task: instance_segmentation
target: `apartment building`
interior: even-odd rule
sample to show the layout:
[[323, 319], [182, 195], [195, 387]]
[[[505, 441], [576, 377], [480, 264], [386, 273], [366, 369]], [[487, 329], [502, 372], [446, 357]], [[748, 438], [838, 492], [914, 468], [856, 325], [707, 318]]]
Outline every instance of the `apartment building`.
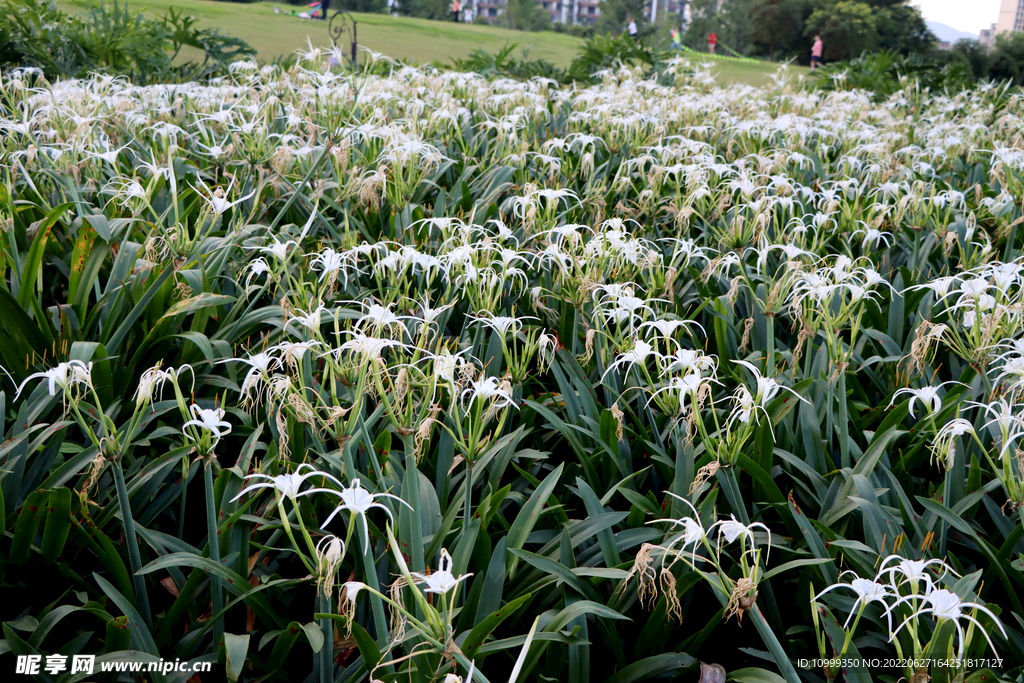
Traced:
[[[560, 22], [567, 25], [593, 25], [600, 16], [600, 0], [536, 0], [551, 17], [552, 22]], [[665, 12], [683, 15], [686, 10], [687, 0], [651, 0], [644, 13], [649, 22], [664, 17]], [[490, 22], [496, 21], [505, 8], [505, 0], [473, 0], [474, 15], [483, 17]]]
[[1002, 0], [999, 16], [995, 26], [995, 34], [1006, 32], [1020, 32], [1024, 31], [1024, 0]]

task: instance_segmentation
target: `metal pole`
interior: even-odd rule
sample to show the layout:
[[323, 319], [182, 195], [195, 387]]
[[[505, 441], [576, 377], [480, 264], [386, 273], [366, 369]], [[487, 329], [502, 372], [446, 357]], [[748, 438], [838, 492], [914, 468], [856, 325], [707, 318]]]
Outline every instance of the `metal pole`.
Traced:
[[352, 34], [351, 57], [353, 65], [353, 71], [357, 71], [357, 52], [358, 46], [357, 41], [356, 22], [353, 18], [352, 25]]

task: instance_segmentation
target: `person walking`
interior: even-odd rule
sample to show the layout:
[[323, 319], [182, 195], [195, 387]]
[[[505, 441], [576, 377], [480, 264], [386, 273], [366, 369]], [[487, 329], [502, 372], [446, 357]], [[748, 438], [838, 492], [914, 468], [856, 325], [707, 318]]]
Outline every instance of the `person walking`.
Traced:
[[715, 55], [715, 50], [717, 42], [717, 37], [716, 33], [712, 32], [708, 37], [708, 50], [710, 55]]
[[635, 20], [630, 16], [628, 19], [628, 23], [627, 27], [628, 33], [634, 40], [638, 44], [638, 29]]
[[671, 41], [671, 50], [682, 51], [681, 38], [681, 34], [679, 28], [673, 27], [670, 33]]
[[459, 0], [454, 0], [451, 7], [452, 11], [453, 21], [458, 22], [460, 17], [461, 11], [461, 5]]
[[811, 53], [811, 71], [820, 66], [823, 50], [823, 44], [819, 35], [815, 35]]

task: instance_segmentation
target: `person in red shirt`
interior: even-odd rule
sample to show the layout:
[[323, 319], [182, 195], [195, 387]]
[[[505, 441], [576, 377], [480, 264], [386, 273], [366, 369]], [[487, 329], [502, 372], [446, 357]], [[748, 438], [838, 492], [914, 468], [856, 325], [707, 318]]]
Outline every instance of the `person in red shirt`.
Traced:
[[715, 49], [717, 41], [717, 36], [713, 31], [708, 37], [708, 50], [711, 55], [715, 55]]

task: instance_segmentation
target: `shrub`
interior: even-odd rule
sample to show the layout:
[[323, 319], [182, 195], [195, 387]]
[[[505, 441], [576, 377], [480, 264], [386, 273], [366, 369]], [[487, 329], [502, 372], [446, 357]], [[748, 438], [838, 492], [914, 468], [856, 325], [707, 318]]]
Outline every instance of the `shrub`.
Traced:
[[[223, 73], [232, 59], [254, 56], [256, 52], [243, 40], [225, 35], [214, 29], [198, 29], [196, 19], [174, 8], [157, 20], [146, 19], [141, 13], [131, 13], [126, 3], [102, 3], [91, 7], [81, 16], [71, 16], [59, 10], [54, 2], [45, 0], [3, 0], [0, 19], [0, 37], [4, 38], [4, 47], [0, 54], [0, 67], [30, 67], [38, 69], [48, 78], [65, 78], [83, 76], [93, 72], [128, 77], [140, 82], [200, 79]], [[204, 58], [201, 63], [176, 63], [175, 59], [184, 45], [203, 50]]]

